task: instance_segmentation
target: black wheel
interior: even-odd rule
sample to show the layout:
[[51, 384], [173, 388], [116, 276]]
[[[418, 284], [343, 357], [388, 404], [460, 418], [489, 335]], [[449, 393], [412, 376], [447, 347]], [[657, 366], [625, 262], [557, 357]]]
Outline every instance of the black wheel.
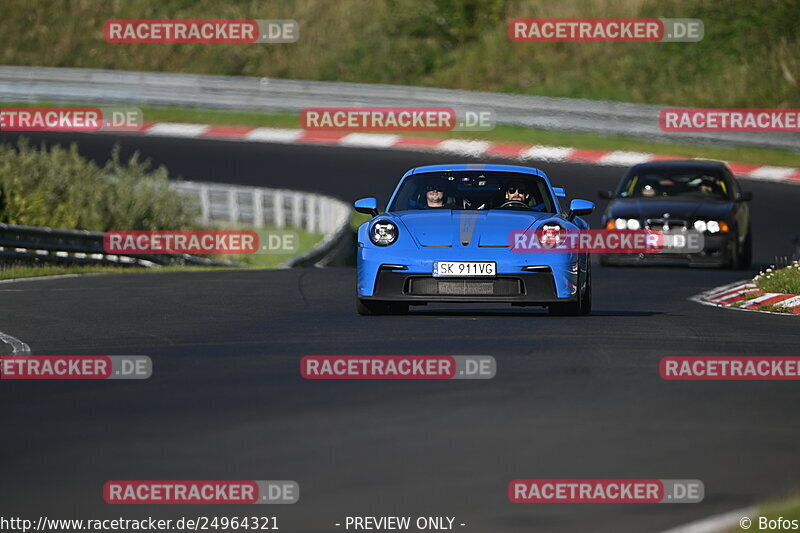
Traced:
[[741, 269], [750, 269], [752, 264], [752, 235], [749, 229], [744, 243], [740, 249], [737, 245], [737, 252], [734, 264], [734, 268]]
[[358, 314], [363, 316], [380, 315], [396, 315], [408, 313], [409, 305], [402, 302], [392, 302], [357, 299], [357, 310]]
[[586, 285], [585, 291], [582, 297], [581, 307], [580, 314], [587, 315], [591, 313], [592, 307], [592, 281], [591, 260], [590, 256], [587, 260]]
[[586, 315], [591, 312], [592, 302], [591, 269], [591, 259], [587, 258], [586, 272], [582, 280], [579, 272], [578, 287], [579, 285], [579, 297], [575, 302], [555, 303], [548, 306], [549, 314], [557, 316], [571, 316]]

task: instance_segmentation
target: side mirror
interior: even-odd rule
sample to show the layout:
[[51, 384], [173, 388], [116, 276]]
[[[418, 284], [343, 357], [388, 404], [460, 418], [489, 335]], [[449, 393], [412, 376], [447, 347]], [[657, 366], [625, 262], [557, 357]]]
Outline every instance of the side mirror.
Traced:
[[606, 199], [608, 200], [613, 199], [613, 191], [611, 190], [601, 190], [597, 192], [600, 199]]
[[753, 195], [752, 192], [746, 191], [748, 192], [739, 192], [737, 200], [740, 201], [748, 202], [753, 199]]
[[357, 200], [354, 204], [355, 210], [358, 212], [370, 215], [370, 216], [374, 217], [378, 215], [377, 200], [376, 198], [365, 198]]
[[587, 215], [592, 213], [594, 209], [594, 203], [586, 200], [578, 199], [574, 199], [570, 202], [569, 211], [567, 218], [570, 221], [574, 220], [575, 217], [581, 215]]

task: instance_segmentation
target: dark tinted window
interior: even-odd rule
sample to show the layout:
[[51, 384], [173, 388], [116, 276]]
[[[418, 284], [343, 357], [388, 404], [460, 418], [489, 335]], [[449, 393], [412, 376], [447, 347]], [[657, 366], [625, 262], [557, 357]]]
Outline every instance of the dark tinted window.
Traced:
[[690, 197], [723, 200], [731, 198], [731, 183], [725, 179], [723, 170], [709, 169], [648, 169], [632, 173], [627, 176], [620, 190], [619, 196], [624, 198], [639, 197], [643, 198], [654, 197]]
[[460, 210], [471, 210], [503, 208], [544, 212], [556, 212], [546, 181], [540, 177], [528, 174], [505, 172], [479, 171], [454, 171], [415, 174], [406, 178], [389, 208], [390, 211], [398, 211], [441, 208]]

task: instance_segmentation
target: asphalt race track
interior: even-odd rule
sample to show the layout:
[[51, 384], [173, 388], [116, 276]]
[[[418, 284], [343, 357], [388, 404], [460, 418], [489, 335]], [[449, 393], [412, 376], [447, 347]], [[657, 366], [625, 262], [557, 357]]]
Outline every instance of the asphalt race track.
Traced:
[[[586, 317], [550, 317], [543, 310], [485, 306], [428, 306], [401, 317], [358, 317], [354, 307], [355, 269], [343, 268], [272, 271], [90, 276], [0, 284], [0, 330], [29, 343], [34, 354], [150, 355], [155, 373], [148, 381], [0, 382], [2, 476], [0, 514], [71, 518], [277, 515], [284, 532], [342, 531], [334, 525], [350, 515], [454, 516], [464, 532], [656, 532], [697, 518], [739, 508], [797, 488], [800, 388], [793, 382], [664, 382], [658, 375], [658, 360], [666, 355], [800, 355], [800, 328], [796, 318], [711, 308], [687, 300], [701, 290], [752, 276], [752, 272], [671, 268], [595, 268], [593, 315]], [[197, 140], [77, 135], [82, 153], [102, 161], [115, 140], [190, 179], [319, 190], [348, 200], [371, 195], [385, 201], [401, 173], [418, 164], [476, 160], [440, 154]], [[297, 505], [272, 507], [108, 506], [102, 499], [102, 483], [114, 479], [291, 479], [300, 482], [301, 500]], [[486, 381], [305, 381], [298, 374], [299, 357], [312, 354], [381, 355], [493, 355], [499, 364], [496, 378]], [[610, 478], [701, 479], [705, 484], [705, 501], [694, 505], [511, 504], [507, 497], [507, 482], [517, 478]], [[755, 195], [752, 208], [756, 264], [790, 252], [789, 237], [798, 232], [798, 186], [742, 181]], [[613, 187], [622, 169], [542, 163], [540, 167], [571, 196], [596, 200], [596, 190]]]

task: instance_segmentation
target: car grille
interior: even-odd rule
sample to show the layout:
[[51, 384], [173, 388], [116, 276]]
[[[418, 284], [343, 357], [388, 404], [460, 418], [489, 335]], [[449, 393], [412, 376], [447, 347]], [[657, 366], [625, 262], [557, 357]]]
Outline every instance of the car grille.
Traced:
[[661, 231], [665, 230], [666, 225], [668, 230], [686, 230], [688, 227], [687, 221], [683, 220], [658, 218], [660, 219], [646, 219], [644, 229]]
[[521, 280], [508, 278], [488, 279], [438, 279], [430, 277], [428, 278], [413, 278], [409, 280], [408, 293], [413, 295], [428, 296], [440, 295], [453, 296], [514, 296], [522, 294]]

